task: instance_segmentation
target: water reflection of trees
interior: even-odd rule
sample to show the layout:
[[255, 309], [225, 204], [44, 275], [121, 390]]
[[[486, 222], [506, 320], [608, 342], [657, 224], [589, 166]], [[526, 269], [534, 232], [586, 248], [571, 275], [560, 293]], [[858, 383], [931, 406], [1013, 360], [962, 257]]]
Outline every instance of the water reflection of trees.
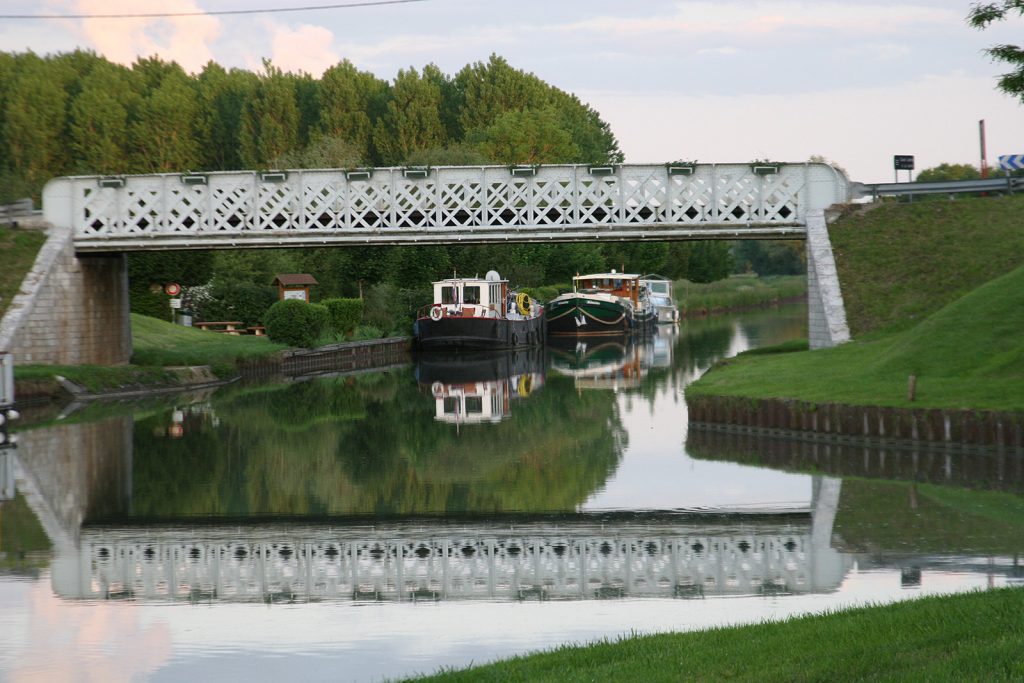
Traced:
[[460, 430], [434, 420], [433, 403], [403, 371], [238, 391], [214, 400], [208, 410], [187, 413], [182, 418], [180, 439], [168, 437], [168, 413], [150, 417], [135, 424], [132, 514], [144, 517], [273, 514], [306, 515], [387, 514], [399, 515], [471, 512], [531, 512], [573, 510], [606, 482], [621, 458], [625, 437], [613, 396], [599, 393], [577, 397], [570, 383], [556, 377], [528, 398], [517, 402], [510, 418], [497, 424], [463, 426]]

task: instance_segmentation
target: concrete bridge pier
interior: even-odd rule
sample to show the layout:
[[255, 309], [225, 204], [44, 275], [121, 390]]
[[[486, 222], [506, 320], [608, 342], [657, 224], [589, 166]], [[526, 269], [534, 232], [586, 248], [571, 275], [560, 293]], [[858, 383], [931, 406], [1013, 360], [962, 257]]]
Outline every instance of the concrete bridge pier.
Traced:
[[0, 323], [0, 349], [12, 352], [16, 364], [79, 365], [116, 365], [129, 363], [132, 352], [131, 329], [126, 258], [124, 254], [76, 254], [71, 228], [52, 226], [47, 229], [48, 238], [29, 273]]
[[810, 349], [829, 348], [851, 340], [833, 252], [831, 246], [824, 210], [808, 210], [806, 247], [808, 280], [808, 336]]

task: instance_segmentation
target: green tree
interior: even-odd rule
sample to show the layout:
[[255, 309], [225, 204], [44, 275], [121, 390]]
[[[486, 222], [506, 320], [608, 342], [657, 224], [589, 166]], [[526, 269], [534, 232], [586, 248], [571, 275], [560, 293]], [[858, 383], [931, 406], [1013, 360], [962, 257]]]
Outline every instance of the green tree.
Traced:
[[546, 84], [535, 76], [512, 68], [505, 59], [493, 54], [486, 63], [478, 62], [463, 68], [455, 77], [454, 83], [459, 95], [460, 108], [459, 120], [462, 130], [467, 132], [488, 127], [501, 115], [509, 111], [521, 111], [528, 108], [539, 109], [552, 104]]
[[935, 182], [969, 180], [975, 180], [980, 178], [980, 172], [975, 166], [968, 164], [960, 164], [942, 163], [937, 166], [921, 170], [916, 178], [916, 182]]
[[139, 113], [131, 129], [137, 169], [145, 173], [184, 171], [198, 167], [200, 163], [197, 130], [198, 105], [196, 88], [182, 69], [175, 64], [163, 71], [163, 78], [150, 89], [139, 107]]
[[388, 89], [388, 84], [370, 73], [360, 71], [347, 59], [324, 71], [320, 81], [318, 106], [320, 131], [329, 138], [339, 138], [351, 144], [365, 164], [373, 157], [372, 142], [374, 122], [374, 106]]
[[79, 173], [115, 174], [129, 172], [129, 151], [127, 147], [130, 110], [137, 100], [131, 71], [104, 61], [98, 64], [82, 81], [80, 91], [71, 103], [69, 119], [70, 151], [73, 158], [72, 167]]
[[377, 153], [383, 162], [389, 164], [402, 163], [413, 151], [440, 147], [446, 143], [446, 132], [441, 120], [441, 90], [437, 83], [420, 75], [415, 69], [400, 70], [391, 89], [391, 100], [387, 103], [386, 114], [376, 123], [373, 139]]
[[464, 142], [456, 142], [445, 146], [412, 151], [406, 156], [405, 163], [414, 166], [448, 166], [469, 165], [467, 166], [494, 164], [495, 160], [485, 155], [477, 146]]
[[347, 140], [339, 137], [328, 137], [317, 133], [305, 148], [288, 152], [274, 161], [274, 165], [281, 168], [329, 169], [348, 168], [360, 166], [363, 158], [357, 148]]
[[804, 258], [805, 248], [804, 242], [786, 241], [741, 240], [733, 244], [734, 272], [753, 272], [759, 275], [792, 275], [804, 273], [806, 269]]
[[477, 148], [487, 157], [499, 163], [515, 164], [569, 163], [578, 159], [581, 150], [572, 142], [571, 135], [563, 127], [556, 109], [550, 106], [537, 110], [508, 111], [497, 116], [493, 123], [478, 134]]
[[207, 170], [234, 170], [243, 168], [240, 153], [240, 131], [242, 127], [242, 114], [245, 104], [257, 87], [258, 79], [253, 73], [239, 70], [227, 71], [213, 62], [208, 62], [197, 78], [198, 102], [197, 141], [201, 154], [199, 166]]
[[693, 282], [707, 283], [726, 278], [732, 271], [732, 259], [729, 242], [721, 241], [700, 241], [691, 243], [692, 247], [689, 257], [687, 272], [681, 276]]
[[[998, 88], [1007, 94], [1024, 100], [1024, 50], [1021, 46], [1002, 44], [990, 47], [985, 52], [996, 62], [1003, 62], [1011, 66], [1011, 71], [1000, 76], [998, 82]], [[971, 26], [978, 29], [986, 29], [992, 22], [1005, 20], [1007, 16], [1015, 13], [1020, 16], [1024, 16], [1024, 0], [1001, 0], [1001, 2], [989, 3], [977, 3], [970, 10], [967, 19]]]
[[60, 67], [29, 53], [20, 57], [14, 81], [7, 92], [3, 126], [3, 145], [6, 149], [11, 163], [33, 195], [38, 196], [44, 183], [51, 177], [60, 174], [66, 166], [67, 148], [63, 134], [68, 96], [63, 87], [65, 74], [60, 73]]
[[605, 244], [602, 249], [608, 267], [619, 269], [623, 272], [637, 273], [641, 274], [650, 273], [662, 273], [665, 269], [669, 253], [669, 244], [664, 242], [639, 241], [637, 242], [617, 242]]
[[296, 101], [294, 79], [277, 68], [268, 60], [263, 61], [264, 72], [258, 79], [256, 88], [243, 106], [239, 141], [241, 162], [249, 168], [265, 168], [299, 146], [298, 128], [299, 124], [299, 113]]

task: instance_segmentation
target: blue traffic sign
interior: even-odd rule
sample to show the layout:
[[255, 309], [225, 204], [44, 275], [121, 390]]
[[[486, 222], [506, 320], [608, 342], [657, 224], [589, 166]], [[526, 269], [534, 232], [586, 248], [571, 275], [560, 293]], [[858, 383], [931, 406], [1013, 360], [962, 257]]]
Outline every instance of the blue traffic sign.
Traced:
[[1016, 170], [1024, 170], [1024, 154], [1018, 154], [1016, 155], [1002, 155], [998, 157], [999, 159], [1000, 168], [1007, 171]]

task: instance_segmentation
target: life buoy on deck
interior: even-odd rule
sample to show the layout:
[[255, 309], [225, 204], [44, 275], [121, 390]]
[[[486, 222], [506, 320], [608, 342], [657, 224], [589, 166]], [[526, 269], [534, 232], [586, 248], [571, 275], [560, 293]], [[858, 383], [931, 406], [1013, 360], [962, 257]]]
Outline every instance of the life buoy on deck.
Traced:
[[531, 300], [529, 296], [523, 292], [517, 294], [516, 300], [518, 312], [522, 315], [529, 315], [531, 306]]
[[433, 306], [430, 310], [429, 317], [434, 321], [440, 321], [443, 316], [443, 310], [441, 306]]

